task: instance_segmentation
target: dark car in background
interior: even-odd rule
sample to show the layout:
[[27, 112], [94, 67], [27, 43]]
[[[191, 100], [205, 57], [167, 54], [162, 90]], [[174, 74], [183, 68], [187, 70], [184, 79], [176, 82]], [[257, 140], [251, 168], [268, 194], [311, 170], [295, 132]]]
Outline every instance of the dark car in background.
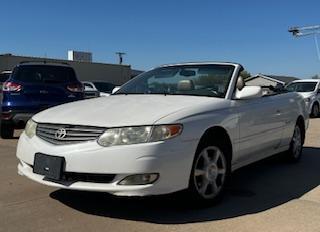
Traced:
[[[111, 83], [100, 80], [95, 80], [97, 81], [84, 81], [83, 83], [85, 87], [86, 87], [88, 91], [87, 95], [91, 94], [92, 91], [96, 91], [100, 92], [100, 96], [109, 96], [112, 92], [112, 91], [116, 86], [116, 85]], [[91, 89], [91, 93], [90, 91]]]
[[[10, 76], [12, 72], [10, 71], [4, 71], [0, 72], [0, 105], [2, 101], [2, 87], [4, 82], [8, 79], [9, 79]], [[1, 110], [0, 108], [0, 112], [1, 114]]]
[[3, 71], [1, 72], [0, 73], [0, 93], [2, 90], [2, 86], [5, 81], [9, 78], [12, 72], [10, 71]]
[[77, 78], [73, 68], [66, 64], [37, 63], [25, 62], [26, 63], [21, 63], [14, 68], [12, 73], [9, 78], [3, 84], [2, 91], [3, 98], [1, 104], [1, 121], [0, 130], [2, 138], [13, 138], [14, 129], [23, 128], [28, 119], [32, 117], [36, 113], [50, 107], [65, 103], [83, 99], [84, 97], [84, 89], [82, 84]]
[[97, 90], [92, 82], [82, 82], [82, 83], [84, 86], [84, 92], [85, 98], [91, 98], [100, 97], [100, 92]]

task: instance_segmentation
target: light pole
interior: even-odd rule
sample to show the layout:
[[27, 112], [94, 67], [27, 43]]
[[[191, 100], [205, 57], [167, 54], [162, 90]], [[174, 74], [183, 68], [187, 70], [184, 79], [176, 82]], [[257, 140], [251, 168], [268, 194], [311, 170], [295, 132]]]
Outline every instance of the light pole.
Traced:
[[293, 27], [288, 30], [289, 33], [292, 33], [293, 36], [297, 38], [300, 37], [304, 36], [308, 36], [313, 35], [314, 37], [315, 44], [316, 48], [317, 55], [320, 62], [320, 55], [319, 46], [318, 42], [317, 35], [320, 34], [320, 25], [313, 25], [315, 26], [297, 27]]
[[122, 52], [116, 52], [116, 53], [119, 57], [119, 64], [121, 65], [123, 62], [123, 55], [126, 55], [126, 53]]

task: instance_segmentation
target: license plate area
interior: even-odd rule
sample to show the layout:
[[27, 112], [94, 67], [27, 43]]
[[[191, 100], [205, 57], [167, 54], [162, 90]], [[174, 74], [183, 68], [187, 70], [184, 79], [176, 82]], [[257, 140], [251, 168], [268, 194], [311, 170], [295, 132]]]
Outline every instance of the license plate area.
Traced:
[[35, 156], [33, 170], [34, 173], [45, 176], [45, 178], [56, 180], [60, 180], [64, 169], [65, 161], [64, 157], [53, 156], [40, 153], [36, 153]]

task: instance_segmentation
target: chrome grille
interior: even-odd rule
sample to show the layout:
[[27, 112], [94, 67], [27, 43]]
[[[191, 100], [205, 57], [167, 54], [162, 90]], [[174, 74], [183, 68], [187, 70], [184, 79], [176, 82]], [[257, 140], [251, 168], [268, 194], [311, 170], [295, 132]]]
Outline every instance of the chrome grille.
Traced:
[[36, 135], [42, 139], [53, 144], [59, 145], [72, 144], [90, 141], [96, 140], [101, 134], [103, 134], [106, 128], [95, 127], [89, 126], [67, 125], [61, 124], [48, 124], [38, 123], [36, 131]]

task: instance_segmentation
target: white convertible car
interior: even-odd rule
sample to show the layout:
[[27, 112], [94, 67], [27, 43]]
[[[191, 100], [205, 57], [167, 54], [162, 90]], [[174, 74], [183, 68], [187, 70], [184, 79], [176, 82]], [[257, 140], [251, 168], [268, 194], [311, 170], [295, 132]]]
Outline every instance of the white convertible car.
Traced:
[[298, 93], [276, 93], [263, 96], [261, 86], [246, 86], [240, 74], [243, 69], [240, 64], [208, 62], [165, 65], [144, 73], [125, 84], [118, 91], [107, 98], [92, 99], [61, 105], [36, 114], [27, 124], [26, 128], [20, 137], [17, 149], [18, 165], [18, 172], [34, 181], [54, 187], [78, 190], [101, 191], [124, 196], [139, 196], [165, 194], [183, 190], [194, 198], [205, 202], [219, 199], [231, 172], [239, 168], [272, 155], [282, 152], [292, 161], [299, 161], [308, 123], [308, 113], [303, 99]]

